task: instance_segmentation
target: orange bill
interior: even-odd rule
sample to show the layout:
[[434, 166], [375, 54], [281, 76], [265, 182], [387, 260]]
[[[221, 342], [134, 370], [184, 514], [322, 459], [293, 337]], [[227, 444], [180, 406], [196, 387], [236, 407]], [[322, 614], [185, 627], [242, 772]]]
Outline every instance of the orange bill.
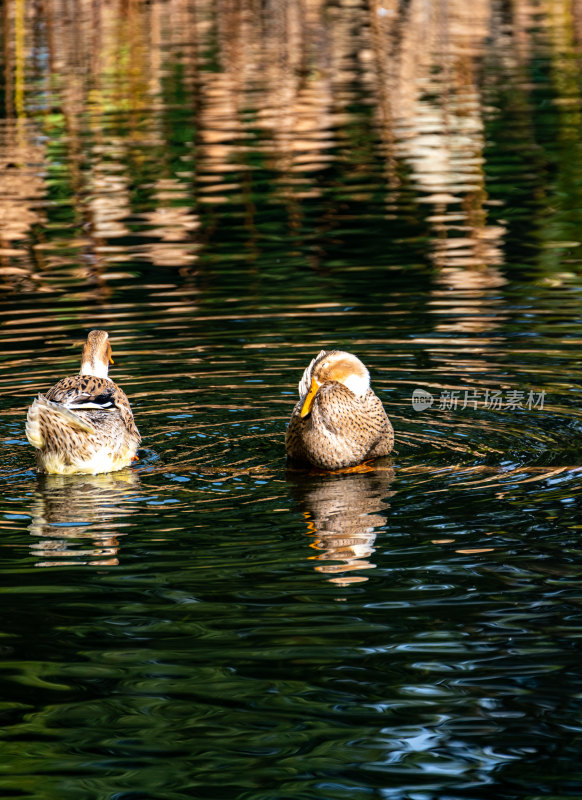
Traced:
[[314, 401], [317, 392], [319, 388], [319, 384], [317, 382], [315, 378], [312, 378], [311, 385], [308, 393], [306, 396], [301, 409], [300, 416], [303, 418], [308, 415], [311, 411], [312, 405]]

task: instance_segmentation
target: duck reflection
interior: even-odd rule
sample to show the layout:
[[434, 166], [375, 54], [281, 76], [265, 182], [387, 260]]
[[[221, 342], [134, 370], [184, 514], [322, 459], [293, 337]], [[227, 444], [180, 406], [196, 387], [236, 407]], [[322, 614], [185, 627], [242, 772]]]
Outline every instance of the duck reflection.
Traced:
[[30, 534], [37, 539], [31, 545], [32, 554], [39, 559], [35, 566], [48, 567], [74, 563], [96, 566], [116, 566], [119, 562], [117, 557], [119, 546], [120, 529], [127, 525], [123, 518], [132, 513], [132, 506], [128, 501], [140, 487], [139, 477], [135, 470], [126, 469], [115, 473], [95, 475], [39, 475], [39, 490], [31, 508], [32, 522], [29, 528]]
[[394, 478], [394, 469], [387, 467], [377, 466], [373, 468], [362, 467], [359, 471], [322, 474], [312, 472], [308, 474], [288, 473], [293, 485], [292, 494], [299, 502], [306, 522], [307, 532], [312, 538], [311, 547], [317, 552], [309, 557], [317, 561], [316, 570], [332, 576], [329, 580], [339, 585], [367, 581], [367, 576], [351, 574], [357, 571], [373, 568], [375, 564], [369, 560], [373, 553], [378, 528], [386, 523], [385, 511], [389, 506], [387, 499], [395, 493], [389, 490]]

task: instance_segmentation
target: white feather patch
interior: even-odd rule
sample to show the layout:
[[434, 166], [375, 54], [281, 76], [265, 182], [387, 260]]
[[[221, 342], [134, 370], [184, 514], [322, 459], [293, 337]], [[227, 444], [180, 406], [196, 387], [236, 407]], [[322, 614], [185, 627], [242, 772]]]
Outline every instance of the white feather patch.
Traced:
[[100, 378], [108, 378], [108, 362], [103, 363], [95, 360], [94, 362], [88, 361], [83, 361], [81, 365], [80, 375], [91, 375]]
[[369, 371], [364, 367], [364, 374], [351, 374], [343, 380], [344, 385], [353, 392], [354, 395], [360, 399], [364, 398], [370, 386]]
[[73, 403], [69, 404], [65, 407], [72, 411], [84, 409], [107, 409], [115, 407], [111, 401], [101, 404], [89, 401]]

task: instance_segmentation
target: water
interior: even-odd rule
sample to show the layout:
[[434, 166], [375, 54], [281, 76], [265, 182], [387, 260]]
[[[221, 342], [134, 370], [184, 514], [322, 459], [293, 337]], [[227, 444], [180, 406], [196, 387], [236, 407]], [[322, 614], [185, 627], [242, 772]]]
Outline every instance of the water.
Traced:
[[[248, 800], [387, 798], [397, 800], [581, 797], [581, 751], [580, 330], [582, 245], [580, 240], [582, 24], [578, 4], [537, 2], [317, 3], [188, 2], [27, 4], [14, 0], [3, 7], [0, 154], [0, 481], [3, 489], [0, 796], [50, 800], [222, 798]], [[92, 326], [109, 330], [116, 362], [110, 373], [130, 397], [144, 442], [136, 468], [102, 476], [37, 476], [24, 431], [25, 409], [36, 393], [78, 370], [81, 344]], [[396, 430], [395, 454], [358, 473], [325, 475], [288, 468], [283, 439], [302, 371], [322, 346], [353, 350], [366, 364]], [[415, 411], [413, 390], [431, 393], [433, 405]]]

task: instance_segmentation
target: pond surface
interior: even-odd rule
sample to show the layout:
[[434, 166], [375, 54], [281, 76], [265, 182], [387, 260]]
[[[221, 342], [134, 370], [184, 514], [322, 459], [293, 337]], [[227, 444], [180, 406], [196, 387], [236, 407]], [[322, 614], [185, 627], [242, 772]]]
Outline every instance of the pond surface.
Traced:
[[[582, 794], [581, 312], [582, 306], [582, 19], [579, 3], [514, 0], [279, 2], [184, 0], [108, 3], [12, 0], [3, 5], [0, 104], [0, 454], [2, 570], [0, 796], [49, 800], [278, 800], [579, 798]], [[82, 341], [95, 326], [110, 331], [115, 361], [110, 374], [129, 394], [144, 442], [136, 468], [99, 476], [38, 476], [24, 430], [26, 408], [36, 394], [78, 370]], [[288, 468], [283, 439], [303, 369], [322, 347], [348, 349], [364, 360], [396, 431], [395, 454], [357, 473], [324, 474]]]

